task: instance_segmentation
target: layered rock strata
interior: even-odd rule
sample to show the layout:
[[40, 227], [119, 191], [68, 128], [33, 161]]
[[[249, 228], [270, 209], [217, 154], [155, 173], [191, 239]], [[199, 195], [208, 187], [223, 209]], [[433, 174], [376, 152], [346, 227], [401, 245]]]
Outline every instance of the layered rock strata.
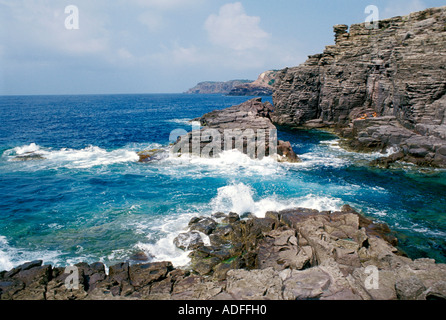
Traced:
[[261, 159], [268, 156], [277, 156], [279, 161], [299, 162], [299, 160], [292, 148], [290, 143], [285, 141], [277, 140], [277, 129], [272, 123], [270, 117], [274, 107], [268, 102], [262, 103], [262, 98], [255, 98], [236, 106], [221, 110], [214, 111], [207, 114], [196, 120], [200, 122], [201, 128], [193, 131], [179, 138], [172, 151], [173, 153], [192, 154], [199, 155], [205, 157], [215, 157], [225, 151], [238, 150], [254, 159]]
[[273, 97], [275, 109], [272, 119], [274, 123], [287, 126], [324, 127], [337, 128], [340, 135], [349, 139], [347, 144], [357, 150], [381, 150], [391, 147], [397, 148], [401, 153], [391, 159], [387, 159], [387, 163], [393, 160], [404, 160], [423, 165], [446, 167], [446, 8], [440, 7], [380, 21], [376, 30], [367, 24], [339, 25], [334, 26], [335, 44], [326, 47], [323, 53], [310, 56], [306, 62], [299, 66], [282, 70], [277, 75]]
[[[65, 300], [69, 299], [104, 300], [110, 299], [147, 300], [298, 300], [302, 299], [365, 300], [413, 300], [446, 299], [446, 266], [429, 259], [412, 260], [398, 253], [394, 237], [386, 225], [376, 224], [360, 215], [347, 205], [338, 212], [319, 212], [315, 210], [298, 208], [279, 212], [268, 212], [265, 218], [254, 217], [242, 219], [235, 213], [217, 213], [210, 217], [197, 217], [192, 219], [187, 230], [175, 240], [182, 249], [189, 249], [192, 261], [189, 267], [177, 269], [169, 262], [160, 262], [141, 264], [120, 263], [110, 267], [107, 275], [103, 263], [80, 263], [76, 265], [79, 282], [77, 288], [67, 286], [67, 278], [72, 275], [65, 268], [42, 265], [42, 261], [34, 261], [0, 273], [0, 298], [4, 300]], [[208, 235], [210, 245], [205, 245], [201, 238]]]

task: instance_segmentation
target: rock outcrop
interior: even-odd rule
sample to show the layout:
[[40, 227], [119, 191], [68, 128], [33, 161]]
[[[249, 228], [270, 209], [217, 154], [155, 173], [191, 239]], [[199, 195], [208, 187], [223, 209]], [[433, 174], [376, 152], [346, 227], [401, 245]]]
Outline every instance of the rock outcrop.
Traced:
[[402, 160], [429, 166], [446, 166], [446, 16], [446, 7], [440, 7], [380, 21], [376, 30], [365, 24], [339, 25], [334, 26], [335, 38], [335, 45], [327, 46], [322, 54], [313, 55], [302, 65], [280, 71], [277, 76], [273, 95], [275, 111], [272, 117], [274, 123], [287, 126], [324, 127], [336, 128], [339, 134], [348, 139], [346, 145], [355, 149], [364, 151], [385, 149], [391, 147], [397, 148], [401, 153], [391, 159], [382, 159], [381, 163]]
[[254, 82], [251, 80], [229, 80], [231, 81], [221, 82], [207, 81], [199, 83], [194, 87], [185, 92], [187, 94], [223, 94], [225, 95], [230, 93], [235, 87]]
[[[107, 275], [103, 263], [80, 263], [69, 269], [42, 265], [42, 261], [34, 261], [0, 273], [0, 299], [5, 300], [142, 300], [303, 300], [307, 299], [336, 300], [415, 300], [446, 299], [446, 266], [429, 259], [412, 260], [402, 255], [394, 245], [396, 240], [386, 225], [376, 224], [357, 213], [350, 206], [344, 206], [340, 212], [322, 212], [300, 208], [278, 212], [268, 212], [265, 218], [253, 218], [241, 219], [237, 213], [217, 213], [210, 217], [198, 217], [191, 220], [188, 230], [175, 241], [181, 249], [193, 250], [190, 254], [192, 261], [188, 267], [180, 269], [174, 268], [170, 262], [161, 262], [138, 264], [120, 263], [110, 267]], [[75, 269], [79, 282], [75, 288], [69, 277]], [[201, 237], [208, 236], [208, 245], [198, 239], [197, 234]]]
[[244, 84], [235, 86], [227, 95], [234, 96], [271, 96], [273, 93], [273, 84], [274, 86], [276, 76], [278, 71], [276, 70], [272, 70], [261, 73], [257, 80], [251, 83]]
[[299, 160], [297, 156], [294, 152], [289, 142], [277, 140], [277, 130], [270, 120], [270, 116], [273, 110], [273, 106], [268, 102], [263, 103], [261, 98], [255, 98], [236, 106], [231, 107], [223, 110], [217, 110], [209, 113], [196, 120], [200, 121], [202, 128], [191, 132], [185, 136], [179, 138], [172, 151], [173, 153], [192, 154], [199, 155], [203, 157], [215, 157], [223, 152], [236, 149], [254, 159], [261, 159], [266, 156], [277, 156], [278, 161], [298, 162]]

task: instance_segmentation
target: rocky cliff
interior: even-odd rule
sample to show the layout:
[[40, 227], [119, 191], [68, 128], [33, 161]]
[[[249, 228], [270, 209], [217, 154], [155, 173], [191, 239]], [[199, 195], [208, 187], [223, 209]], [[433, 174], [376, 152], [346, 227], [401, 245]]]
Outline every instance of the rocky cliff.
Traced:
[[348, 139], [347, 145], [358, 150], [381, 150], [392, 146], [400, 151], [391, 158], [381, 160], [382, 164], [397, 160], [403, 160], [419, 164], [446, 167], [446, 7], [440, 7], [380, 21], [378, 29], [370, 29], [365, 23], [350, 25], [334, 25], [335, 44], [327, 46], [323, 53], [310, 56], [308, 60], [300, 66], [281, 70], [277, 75], [273, 97], [276, 110], [272, 118], [275, 123], [288, 126], [324, 127], [336, 128], [339, 134]]
[[228, 94], [233, 89], [237, 86], [242, 85], [254, 82], [251, 80], [232, 80], [225, 82], [218, 82], [208, 81], [199, 83], [194, 87], [190, 89], [184, 93], [191, 94]]
[[276, 70], [271, 70], [261, 73], [257, 80], [251, 83], [244, 84], [236, 86], [229, 92], [229, 95], [234, 96], [269, 96], [273, 94], [273, 84], [274, 86], [276, 76], [278, 71]]

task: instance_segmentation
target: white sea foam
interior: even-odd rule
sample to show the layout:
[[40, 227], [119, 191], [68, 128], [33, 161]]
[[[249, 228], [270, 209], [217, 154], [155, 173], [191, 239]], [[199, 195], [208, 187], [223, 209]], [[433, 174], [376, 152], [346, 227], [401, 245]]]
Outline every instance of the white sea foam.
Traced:
[[218, 189], [218, 194], [211, 202], [212, 212], [235, 212], [241, 214], [249, 212], [260, 218], [264, 217], [267, 211], [279, 211], [291, 208], [301, 207], [315, 209], [322, 211], [327, 210], [335, 211], [340, 209], [344, 203], [340, 199], [324, 196], [308, 195], [303, 197], [287, 199], [281, 199], [276, 196], [272, 196], [257, 200], [255, 200], [254, 190], [249, 186], [242, 183], [226, 186]]
[[283, 173], [285, 168], [272, 157], [265, 157], [262, 159], [252, 159], [247, 155], [237, 150], [229, 150], [223, 152], [214, 158], [202, 157], [188, 154], [184, 154], [179, 157], [176, 155], [171, 154], [169, 158], [164, 161], [168, 164], [172, 164], [169, 167], [174, 169], [173, 173], [176, 175], [178, 174], [191, 175], [203, 174], [210, 175], [229, 175], [229, 176], [242, 174], [247, 176], [254, 175], [260, 175], [264, 176]]
[[330, 150], [334, 151], [338, 156], [341, 155], [350, 155], [355, 158], [359, 158], [370, 159], [372, 160], [381, 157], [388, 157], [400, 151], [399, 147], [393, 146], [389, 147], [383, 152], [378, 152], [364, 153], [354, 152], [343, 149], [340, 145], [340, 139], [333, 139], [335, 140], [321, 141], [320, 144], [322, 145], [326, 145], [328, 146]]
[[83, 149], [76, 149], [64, 148], [57, 150], [50, 148], [43, 148], [31, 142], [31, 144], [14, 148], [6, 151], [2, 154], [12, 162], [16, 156], [31, 155], [40, 155], [44, 160], [36, 161], [30, 161], [29, 163], [33, 165], [45, 167], [88, 168], [101, 165], [102, 166], [119, 163], [134, 162], [139, 160], [138, 154], [133, 150], [125, 148], [108, 151], [99, 147], [91, 145]]
[[13, 269], [12, 268], [27, 262], [37, 260], [42, 260], [46, 263], [51, 263], [54, 265], [58, 264], [60, 261], [59, 257], [61, 253], [58, 251], [51, 251], [47, 250], [39, 251], [33, 251], [23, 250], [19, 248], [15, 248], [9, 245], [7, 238], [4, 236], [0, 236], [0, 271]]
[[173, 123], [183, 125], [188, 125], [192, 126], [192, 125], [196, 127], [196, 126], [200, 127], [201, 125], [199, 121], [192, 121], [192, 119], [186, 118], [188, 119], [182, 118], [184, 119], [176, 119], [166, 120], [166, 122], [171, 123]]
[[[174, 239], [178, 234], [187, 230], [188, 224], [191, 218], [198, 214], [186, 213], [184, 214], [167, 217], [158, 222], [157, 225], [151, 226], [148, 231], [148, 237], [149, 242], [138, 242], [134, 247], [135, 249], [143, 251], [153, 258], [153, 261], [171, 261], [175, 267], [181, 267], [187, 265], [190, 261], [189, 255], [190, 251], [184, 251], [176, 247], [174, 243]], [[159, 234], [158, 238], [154, 242], [153, 235], [153, 234]]]
[[39, 146], [34, 143], [30, 143], [32, 144], [16, 147], [11, 150], [17, 155], [23, 155], [27, 153], [38, 153], [36, 152], [40, 151], [40, 146]]
[[[170, 261], [177, 267], [183, 266], [187, 265], [190, 261], [189, 255], [190, 251], [184, 251], [177, 248], [174, 243], [174, 239], [180, 233], [188, 230], [188, 223], [192, 217], [199, 216], [211, 216], [212, 213], [219, 212], [236, 212], [240, 214], [249, 212], [259, 217], [264, 217], [266, 212], [271, 211], [278, 211], [291, 208], [303, 207], [321, 210], [339, 210], [343, 203], [340, 199], [325, 196], [309, 195], [302, 197], [287, 199], [281, 199], [275, 196], [258, 198], [254, 190], [251, 186], [242, 183], [232, 184], [219, 188], [216, 195], [209, 204], [195, 207], [186, 212], [164, 217], [156, 220], [156, 224], [148, 223], [143, 227], [137, 224], [133, 225], [139, 235], [143, 232], [147, 235], [147, 241], [138, 242], [134, 247], [134, 249], [143, 251], [151, 257], [153, 261]], [[201, 234], [203, 240], [205, 244], [210, 244], [209, 237]], [[124, 252], [115, 252], [111, 258], [119, 257]]]

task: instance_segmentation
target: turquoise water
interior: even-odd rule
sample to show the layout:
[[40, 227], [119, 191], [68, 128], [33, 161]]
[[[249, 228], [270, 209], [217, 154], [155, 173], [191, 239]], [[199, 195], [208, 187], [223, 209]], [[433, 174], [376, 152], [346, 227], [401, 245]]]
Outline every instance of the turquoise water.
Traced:
[[[421, 170], [409, 165], [389, 170], [370, 168], [367, 162], [381, 155], [351, 153], [341, 149], [335, 136], [317, 131], [279, 131], [279, 138], [290, 141], [304, 162], [297, 164], [279, 164], [270, 159], [252, 160], [237, 152], [227, 152], [217, 159], [185, 158], [168, 157], [148, 164], [138, 163], [137, 151], [168, 146], [171, 131], [177, 129], [191, 130], [190, 120], [212, 110], [225, 108], [246, 101], [248, 97], [228, 97], [216, 95], [94, 95], [88, 96], [30, 96], [0, 97], [0, 225], [0, 271], [30, 260], [43, 259], [45, 263], [65, 265], [83, 261], [90, 262], [101, 261], [108, 265], [129, 259], [135, 252], [144, 251], [153, 261], [170, 260], [179, 266], [188, 262], [187, 254], [175, 248], [172, 239], [186, 227], [190, 218], [197, 215], [209, 215], [217, 211], [251, 212], [261, 217], [267, 211], [300, 206], [326, 210], [335, 210], [348, 203], [368, 216], [387, 223], [397, 232], [401, 248], [414, 258], [427, 257], [446, 263], [446, 172], [442, 170]], [[43, 160], [13, 161], [16, 156], [28, 153], [43, 156]]]

